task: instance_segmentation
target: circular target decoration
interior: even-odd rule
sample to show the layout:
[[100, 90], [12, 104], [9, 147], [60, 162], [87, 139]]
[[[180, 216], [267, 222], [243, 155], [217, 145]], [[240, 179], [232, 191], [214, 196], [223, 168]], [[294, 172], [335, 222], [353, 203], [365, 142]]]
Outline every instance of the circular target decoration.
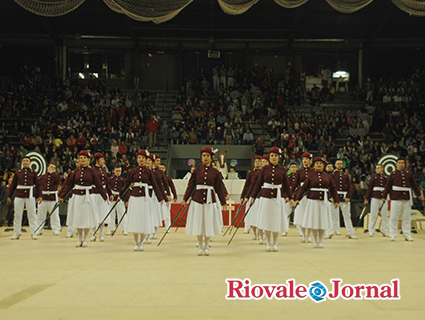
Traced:
[[47, 163], [45, 159], [42, 154], [36, 151], [31, 151], [24, 155], [30, 158], [31, 162], [30, 168], [35, 171], [36, 171], [38, 176], [40, 176], [46, 173], [47, 171]]
[[390, 175], [392, 171], [396, 170], [396, 163], [398, 158], [399, 157], [393, 154], [386, 154], [379, 159], [378, 164], [382, 165], [384, 169], [384, 173], [387, 175]]
[[189, 159], [188, 161], [188, 165], [191, 166], [195, 166], [196, 164], [196, 160], [194, 159]]

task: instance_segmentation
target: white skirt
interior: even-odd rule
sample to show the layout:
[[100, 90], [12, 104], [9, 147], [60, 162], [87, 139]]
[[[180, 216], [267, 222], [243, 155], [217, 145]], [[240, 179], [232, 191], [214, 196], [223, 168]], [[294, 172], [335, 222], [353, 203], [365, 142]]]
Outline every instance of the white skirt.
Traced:
[[218, 207], [216, 203], [206, 204], [201, 204], [196, 202], [192, 200], [190, 203], [187, 216], [186, 227], [186, 234], [193, 235], [205, 235], [206, 237], [210, 237], [221, 234], [221, 224], [220, 213]]
[[330, 207], [329, 203], [322, 200], [317, 200], [307, 199], [307, 204], [305, 213], [303, 219], [302, 228], [329, 230], [328, 229], [332, 227], [330, 212]]
[[162, 221], [163, 221], [167, 220], [170, 216], [170, 211], [167, 205], [167, 202], [164, 201], [163, 204], [160, 204], [161, 214], [161, 227], [162, 225]]
[[134, 197], [130, 196], [127, 212], [127, 220], [125, 230], [127, 232], [150, 234], [155, 233], [153, 217], [151, 207], [152, 202], [144, 197]]
[[154, 191], [152, 192], [152, 196], [153, 197], [149, 198], [150, 206], [150, 212], [152, 217], [151, 218], [153, 222], [155, 227], [159, 227], [162, 226], [162, 215], [163, 217], [161, 203], [159, 202]]
[[257, 227], [262, 230], [281, 233], [289, 231], [289, 225], [285, 205], [285, 198], [278, 199], [278, 198], [271, 199], [262, 197], [259, 199], [259, 203], [258, 212], [259, 212], [258, 219], [258, 223]]
[[[98, 216], [99, 223], [101, 223], [106, 216], [110, 210], [110, 208], [107, 202], [105, 202], [105, 201], [100, 194], [92, 194], [90, 195], [93, 199], [94, 209]], [[109, 224], [109, 216], [104, 222], [105, 224]]]
[[89, 200], [90, 201], [86, 201], [87, 198], [85, 194], [83, 195], [76, 195], [74, 194], [69, 202], [68, 207], [67, 225], [76, 228], [96, 228], [100, 222], [97, 212], [95, 210], [93, 195], [88, 196]]
[[304, 196], [300, 201], [299, 205], [297, 207], [294, 212], [294, 225], [302, 225], [304, 217], [306, 210], [307, 204], [307, 200], [308, 200], [306, 196]]

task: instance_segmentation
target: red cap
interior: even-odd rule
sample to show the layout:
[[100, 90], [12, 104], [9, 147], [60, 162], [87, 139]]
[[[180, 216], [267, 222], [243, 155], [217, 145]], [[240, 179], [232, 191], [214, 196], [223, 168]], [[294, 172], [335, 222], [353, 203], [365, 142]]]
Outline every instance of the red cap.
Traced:
[[147, 158], [148, 156], [147, 151], [145, 150], [139, 150], [136, 154], [136, 156], [143, 156]]
[[269, 154], [272, 153], [278, 154], [280, 156], [282, 154], [282, 150], [280, 148], [276, 147], [272, 147], [268, 152]]
[[269, 160], [269, 155], [266, 154], [262, 156], [262, 159]]
[[157, 154], [155, 154], [155, 159], [161, 159], [161, 157]]
[[93, 157], [96, 158], [105, 158], [105, 156], [101, 153], [97, 152], [99, 153], [95, 153]]
[[258, 155], [253, 158], [254, 161], [258, 159], [261, 160], [262, 158], [262, 156]]
[[316, 157], [315, 159], [314, 157], [313, 164], [316, 162], [323, 162], [323, 164], [326, 164], [326, 161], [321, 157]]
[[200, 155], [205, 152], [210, 154], [213, 157], [215, 153], [214, 153], [212, 148], [208, 146], [204, 146], [200, 151]]
[[152, 160], [153, 162], [155, 159], [155, 155], [151, 153], [148, 153], [148, 158]]
[[301, 158], [304, 158], [305, 157], [310, 159], [311, 161], [313, 157], [313, 155], [307, 152], [305, 152], [302, 156]]
[[90, 158], [90, 156], [88, 152], [89, 151], [83, 150], [79, 152], [78, 155], [79, 156], [87, 156], [85, 157]]

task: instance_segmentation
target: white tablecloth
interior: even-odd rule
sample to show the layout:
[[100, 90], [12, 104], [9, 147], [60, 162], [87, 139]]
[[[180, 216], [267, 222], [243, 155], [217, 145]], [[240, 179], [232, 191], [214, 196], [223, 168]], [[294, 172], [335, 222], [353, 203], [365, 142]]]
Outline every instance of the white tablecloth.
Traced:
[[[243, 187], [245, 183], [245, 179], [240, 179], [238, 180], [223, 180], [230, 197], [231, 200], [235, 203], [239, 203], [240, 201], [240, 197]], [[176, 188], [176, 190], [178, 197], [178, 202], [182, 202], [183, 196], [186, 190], [189, 180], [173, 179], [174, 184]]]

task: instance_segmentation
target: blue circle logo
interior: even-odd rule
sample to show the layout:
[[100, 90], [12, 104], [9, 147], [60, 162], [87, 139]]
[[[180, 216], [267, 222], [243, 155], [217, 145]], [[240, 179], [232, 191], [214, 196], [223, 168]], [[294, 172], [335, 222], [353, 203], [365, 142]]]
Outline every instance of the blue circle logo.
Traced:
[[326, 287], [320, 282], [318, 281], [314, 283], [310, 283], [309, 294], [312, 300], [316, 302], [321, 302], [325, 300], [326, 298], [327, 291]]

